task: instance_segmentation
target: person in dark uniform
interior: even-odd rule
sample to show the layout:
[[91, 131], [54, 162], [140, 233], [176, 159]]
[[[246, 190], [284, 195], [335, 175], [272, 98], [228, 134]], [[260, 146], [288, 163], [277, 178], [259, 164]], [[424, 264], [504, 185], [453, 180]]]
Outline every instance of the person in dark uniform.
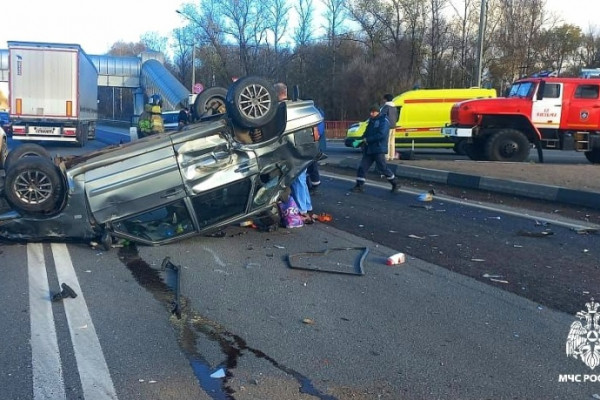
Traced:
[[361, 161], [357, 171], [356, 185], [350, 191], [360, 193], [364, 191], [364, 184], [366, 180], [366, 173], [374, 162], [379, 171], [384, 174], [386, 178], [392, 187], [391, 190], [393, 194], [398, 191], [398, 185], [394, 173], [388, 168], [385, 158], [387, 151], [388, 139], [390, 128], [390, 122], [385, 114], [381, 114], [378, 106], [376, 104], [370, 108], [370, 116], [367, 127], [362, 139], [354, 140], [353, 147], [362, 147], [363, 153]]

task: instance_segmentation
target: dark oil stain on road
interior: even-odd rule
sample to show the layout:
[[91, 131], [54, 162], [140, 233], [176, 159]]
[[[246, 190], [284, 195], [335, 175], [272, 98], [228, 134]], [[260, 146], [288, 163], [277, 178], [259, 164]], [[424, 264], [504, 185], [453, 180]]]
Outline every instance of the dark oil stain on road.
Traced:
[[[251, 353], [256, 357], [267, 361], [276, 368], [293, 377], [299, 383], [299, 391], [322, 400], [337, 400], [334, 396], [323, 393], [316, 388], [309, 378], [292, 369], [280, 364], [276, 360], [259, 350], [249, 347], [244, 339], [228, 331], [219, 324], [199, 315], [186, 307], [187, 302], [182, 295], [181, 301], [182, 305], [181, 318], [171, 320], [173, 324], [179, 331], [179, 344], [186, 355], [199, 382], [204, 391], [215, 400], [235, 400], [234, 391], [227, 386], [228, 379], [233, 376], [232, 372], [237, 366], [239, 357], [246, 353]], [[119, 258], [130, 271], [135, 280], [143, 287], [151, 293], [157, 301], [169, 306], [173, 304], [174, 293], [173, 286], [166, 283], [161, 276], [161, 271], [153, 268], [146, 262], [140, 258], [136, 244], [119, 248]], [[224, 368], [226, 372], [225, 378], [221, 379], [210, 378], [211, 373], [215, 371], [201, 354], [196, 350], [197, 334], [203, 335], [210, 341], [217, 342], [226, 358], [225, 362], [215, 369]]]

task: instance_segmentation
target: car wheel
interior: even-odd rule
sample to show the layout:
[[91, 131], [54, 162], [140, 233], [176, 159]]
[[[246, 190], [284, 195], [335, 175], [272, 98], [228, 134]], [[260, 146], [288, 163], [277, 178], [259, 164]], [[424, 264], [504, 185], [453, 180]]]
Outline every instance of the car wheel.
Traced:
[[491, 161], [518, 162], [525, 161], [528, 157], [530, 152], [531, 146], [526, 136], [520, 131], [513, 129], [504, 129], [494, 134], [486, 140], [485, 151], [487, 159]]
[[7, 172], [5, 179], [5, 196], [9, 203], [16, 209], [23, 212], [32, 213], [49, 213], [57, 210], [63, 198], [64, 192], [64, 186], [58, 168], [48, 159], [37, 156], [31, 156], [19, 160], [13, 164]]
[[6, 157], [4, 165], [6, 171], [8, 171], [11, 165], [15, 163], [19, 160], [25, 157], [35, 156], [50, 159], [50, 155], [47, 150], [43, 147], [39, 145], [31, 143], [27, 143], [19, 146], [10, 151]]
[[600, 149], [595, 149], [590, 151], [586, 151], [584, 154], [587, 160], [592, 163], [595, 164], [600, 164]]
[[249, 76], [239, 79], [229, 88], [226, 98], [227, 110], [228, 114], [237, 125], [247, 128], [256, 128], [264, 126], [273, 119], [277, 111], [277, 96], [273, 85], [263, 78]]
[[212, 87], [205, 90], [197, 96], [192, 108], [193, 119], [198, 119], [204, 116], [207, 116], [226, 113], [226, 109], [225, 100], [227, 92], [227, 89], [220, 87]]

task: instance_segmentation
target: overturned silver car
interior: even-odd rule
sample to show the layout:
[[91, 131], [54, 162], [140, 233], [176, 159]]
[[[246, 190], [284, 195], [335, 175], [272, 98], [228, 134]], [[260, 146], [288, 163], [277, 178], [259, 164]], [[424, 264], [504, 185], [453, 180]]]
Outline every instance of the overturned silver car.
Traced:
[[318, 156], [318, 133], [315, 126], [323, 119], [312, 101], [294, 100], [278, 103], [276, 94], [268, 81], [254, 77], [245, 77], [235, 82], [228, 90], [225, 100], [227, 113], [210, 116], [184, 130], [151, 136], [129, 143], [78, 156], [50, 158], [44, 148], [33, 144], [23, 144], [8, 153], [4, 170], [0, 171], [0, 238], [32, 241], [64, 239], [100, 240], [107, 249], [116, 237], [151, 245], [157, 245], [217, 230], [225, 226], [268, 211], [295, 177]]

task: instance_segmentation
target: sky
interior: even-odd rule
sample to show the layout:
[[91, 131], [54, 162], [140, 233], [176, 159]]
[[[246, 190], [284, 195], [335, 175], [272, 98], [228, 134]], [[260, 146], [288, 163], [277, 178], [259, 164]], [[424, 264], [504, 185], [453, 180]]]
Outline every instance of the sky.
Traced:
[[[86, 53], [96, 55], [105, 54], [116, 41], [137, 42], [142, 34], [149, 31], [155, 31], [164, 36], [169, 36], [174, 28], [186, 25], [187, 21], [175, 11], [186, 1], [170, 0], [105, 0], [98, 2], [63, 0], [4, 0], [0, 8], [2, 16], [0, 23], [0, 49], [8, 49], [6, 41], [22, 41], [68, 43], [79, 44]], [[547, 0], [547, 9], [557, 13], [567, 22], [580, 25], [585, 33], [592, 19], [600, 14], [600, 0]], [[596, 23], [596, 27], [600, 27], [600, 23]], [[312, 0], [316, 3], [321, 0]]]

